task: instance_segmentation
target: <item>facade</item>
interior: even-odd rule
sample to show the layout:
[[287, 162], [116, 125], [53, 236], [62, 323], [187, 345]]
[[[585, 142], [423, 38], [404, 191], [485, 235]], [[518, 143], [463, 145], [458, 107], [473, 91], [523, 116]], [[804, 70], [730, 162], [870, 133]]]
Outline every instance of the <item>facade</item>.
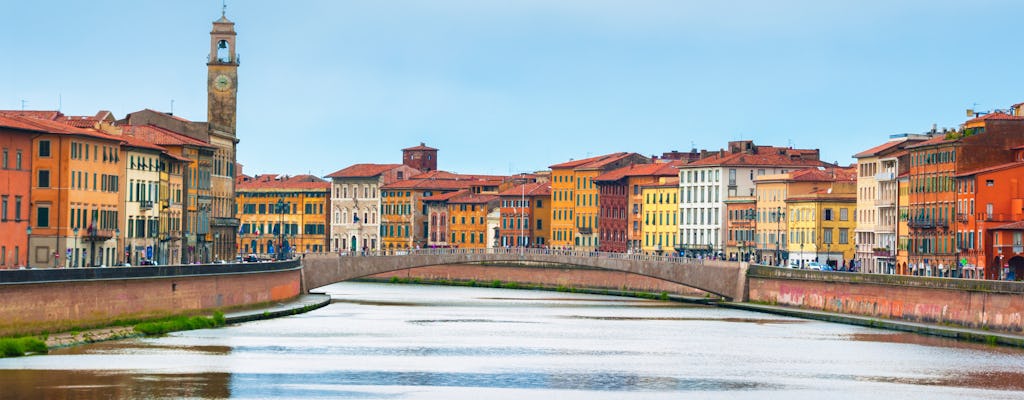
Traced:
[[494, 245], [501, 247], [512, 247], [523, 246], [532, 247], [547, 246], [549, 242], [549, 232], [551, 220], [551, 184], [547, 182], [535, 182], [522, 184], [499, 193], [499, 218], [498, 229]]
[[0, 170], [0, 182], [6, 182], [4, 193], [0, 194], [0, 269], [14, 269], [31, 264], [29, 241], [30, 232], [29, 209], [32, 184], [32, 137], [40, 130], [0, 115]]
[[331, 180], [331, 190], [332, 194], [330, 207], [331, 223], [331, 236], [327, 250], [334, 251], [380, 250], [382, 243], [380, 236], [381, 226], [379, 213], [382, 205], [380, 191], [382, 186], [405, 179], [420, 172], [416, 169], [402, 164], [355, 164], [326, 176]]
[[734, 141], [728, 143], [728, 149], [702, 154], [701, 159], [679, 166], [680, 188], [680, 251], [688, 253], [703, 253], [720, 254], [723, 250], [727, 232], [724, 225], [726, 218], [725, 200], [731, 197], [754, 195], [754, 177], [772, 174], [781, 174], [798, 169], [831, 165], [820, 161], [818, 149], [797, 149], [755, 145], [752, 141]]
[[427, 246], [434, 248], [443, 248], [452, 247], [452, 243], [448, 240], [451, 236], [451, 228], [449, 207], [448, 200], [460, 195], [468, 193], [468, 191], [462, 190], [438, 194], [422, 198], [422, 202], [425, 206], [429, 221], [428, 223]]
[[491, 194], [477, 194], [469, 192], [463, 192], [447, 200], [449, 219], [449, 245], [456, 248], [487, 248], [487, 215], [494, 209], [498, 207], [498, 196]]
[[162, 158], [163, 148], [141, 140], [133, 136], [124, 135], [120, 138], [125, 142], [122, 146], [125, 172], [124, 211], [120, 226], [124, 227], [122, 244], [124, 261], [133, 265], [141, 265], [145, 261], [157, 260], [159, 251], [159, 241], [162, 191], [170, 188], [162, 185], [161, 173], [167, 166]]
[[600, 234], [600, 251], [609, 252], [628, 252], [639, 251], [640, 245], [644, 238], [641, 231], [641, 225], [643, 218], [641, 207], [644, 201], [640, 188], [646, 185], [658, 183], [663, 177], [674, 177], [678, 175], [677, 167], [681, 162], [658, 162], [647, 164], [630, 164], [610, 171], [593, 178], [599, 189], [599, 203], [600, 215], [598, 227]]
[[116, 235], [121, 212], [119, 191], [122, 187], [122, 161], [119, 157], [121, 140], [95, 130], [76, 128], [62, 122], [28, 116], [8, 117], [37, 128], [38, 133], [32, 140], [31, 163], [32, 167], [31, 218], [32, 233], [29, 240], [31, 254], [30, 265], [35, 267], [58, 266], [74, 267], [114, 265], [118, 258]]
[[841, 186], [848, 190], [820, 190], [810, 193], [790, 196], [787, 200], [787, 221], [789, 264], [806, 266], [808, 262], [814, 261], [831, 267], [838, 270], [848, 270], [855, 251], [853, 234], [856, 224], [854, 216], [856, 204], [855, 184], [851, 181]]
[[208, 73], [207, 80], [208, 103], [207, 126], [207, 140], [214, 149], [210, 169], [209, 231], [204, 241], [210, 242], [210, 259], [220, 260], [232, 258], [236, 253], [237, 233], [239, 229], [239, 221], [236, 215], [235, 194], [235, 169], [238, 138], [236, 134], [238, 77], [239, 58], [236, 53], [236, 34], [233, 23], [222, 14], [221, 18], [213, 22], [213, 28], [210, 34], [210, 51], [207, 64]]
[[897, 182], [899, 194], [897, 202], [898, 206], [898, 216], [896, 228], [896, 234], [897, 238], [895, 259], [896, 263], [895, 268], [895, 274], [906, 275], [910, 274], [909, 267], [909, 220], [909, 194], [910, 190], [909, 175], [909, 171], [897, 176]]
[[624, 153], [620, 152], [557, 164], [551, 166], [552, 202], [552, 223], [551, 242], [553, 247], [562, 248], [570, 248], [586, 251], [596, 250], [600, 245], [598, 229], [599, 219], [599, 190], [593, 179], [605, 172], [631, 164], [642, 164], [651, 162], [648, 158], [635, 153]]
[[[841, 221], [853, 227], [855, 223], [854, 215], [845, 214], [853, 211], [853, 207], [834, 207], [838, 215], [832, 219], [828, 201], [844, 201], [846, 195], [854, 196], [856, 185], [856, 176], [853, 168], [807, 168], [783, 174], [767, 175], [755, 178], [756, 187], [755, 192], [755, 225], [754, 240], [760, 261], [774, 265], [783, 265], [788, 261], [797, 261], [801, 264], [818, 259], [821, 252], [816, 249], [810, 254], [806, 244], [813, 244], [815, 235], [831, 235], [820, 230], [834, 226], [829, 221]], [[790, 243], [794, 236], [793, 228], [804, 231], [801, 243]], [[793, 209], [795, 199], [813, 204], [798, 204], [804, 208]], [[810, 214], [796, 215], [791, 212], [800, 212], [804, 209], [809, 209]], [[829, 214], [828, 218], [817, 216], [816, 212]], [[850, 238], [849, 246], [854, 242]]]
[[899, 198], [897, 177], [909, 171], [907, 146], [919, 143], [928, 139], [928, 135], [894, 135], [886, 143], [854, 155], [858, 161], [857, 194], [856, 261], [863, 272], [893, 274], [896, 270], [897, 237], [896, 232], [898, 216]]
[[737, 196], [725, 199], [726, 215], [726, 228], [728, 232], [725, 255], [728, 260], [751, 262], [755, 257], [756, 244], [754, 240], [756, 225], [756, 196]]
[[327, 212], [330, 202], [330, 183], [311, 175], [283, 176], [269, 174], [252, 177], [240, 176], [237, 183], [239, 211], [241, 226], [238, 234], [240, 242], [238, 246], [242, 254], [252, 254], [267, 258], [280, 257], [282, 249], [288, 254], [307, 252], [324, 252], [327, 245]]
[[[1020, 239], [1013, 234], [1019, 231], [1014, 224], [1024, 220], [1024, 176], [1024, 146], [1015, 149], [1016, 161], [979, 170], [958, 174], [956, 178], [956, 239], [959, 261], [956, 266], [956, 276], [980, 279], [1007, 279], [1008, 269], [1013, 269], [1008, 263], [1014, 259], [1024, 257], [1024, 252], [1019, 247]], [[1014, 273], [1014, 279], [1024, 279], [1024, 275]]]
[[910, 169], [909, 173], [908, 236], [908, 266], [912, 274], [930, 276], [953, 276], [968, 252], [961, 254], [961, 244], [956, 242], [956, 232], [961, 231], [956, 215], [955, 176], [959, 173], [978, 170], [1014, 161], [1013, 148], [1024, 145], [1024, 118], [1000, 113], [992, 113], [965, 122], [960, 130], [947, 133], [909, 147]]
[[660, 177], [659, 182], [641, 186], [640, 190], [643, 202], [640, 208], [643, 213], [641, 235], [643, 239], [639, 251], [645, 254], [667, 255], [674, 254], [677, 243], [678, 235], [678, 177]]

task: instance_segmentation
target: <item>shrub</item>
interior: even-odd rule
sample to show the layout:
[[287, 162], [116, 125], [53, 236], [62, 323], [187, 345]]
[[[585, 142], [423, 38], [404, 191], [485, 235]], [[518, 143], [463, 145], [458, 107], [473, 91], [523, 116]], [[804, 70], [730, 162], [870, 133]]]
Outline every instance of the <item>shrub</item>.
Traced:
[[48, 349], [43, 341], [34, 337], [23, 337], [19, 338], [8, 338], [0, 339], [0, 358], [7, 357], [18, 357], [23, 356], [27, 353], [33, 353], [44, 354], [48, 352]]

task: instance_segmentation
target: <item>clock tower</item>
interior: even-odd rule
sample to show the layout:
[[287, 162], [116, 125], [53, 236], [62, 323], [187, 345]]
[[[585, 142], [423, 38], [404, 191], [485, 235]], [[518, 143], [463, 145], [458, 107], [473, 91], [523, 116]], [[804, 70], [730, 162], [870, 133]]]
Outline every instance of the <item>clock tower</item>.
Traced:
[[197, 230], [197, 248], [206, 252], [206, 261], [235, 259], [239, 221], [236, 214], [235, 188], [237, 137], [236, 122], [239, 57], [236, 52], [236, 35], [233, 22], [227, 19], [223, 10], [221, 18], [213, 22], [210, 34], [210, 51], [207, 64], [208, 74], [207, 80], [208, 102], [207, 130], [209, 143], [214, 149], [213, 158], [208, 161], [210, 172], [208, 197], [200, 192], [195, 206], [200, 221], [209, 221], [209, 230], [205, 232], [201, 229]]
[[222, 17], [213, 23], [213, 28], [211, 32], [210, 51], [208, 58], [208, 78], [207, 82], [208, 96], [208, 115], [207, 119], [211, 130], [234, 136], [236, 127], [237, 71], [239, 63], [236, 51], [236, 34], [234, 30], [234, 23], [226, 18], [222, 12]]

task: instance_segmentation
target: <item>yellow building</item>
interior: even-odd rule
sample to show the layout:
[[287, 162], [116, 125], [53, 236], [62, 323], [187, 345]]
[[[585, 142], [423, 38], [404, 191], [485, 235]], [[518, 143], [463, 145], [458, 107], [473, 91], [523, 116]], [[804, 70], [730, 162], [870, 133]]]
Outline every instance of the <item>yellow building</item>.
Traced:
[[448, 199], [449, 229], [449, 245], [458, 248], [487, 248], [487, 216], [489, 212], [497, 207], [499, 203], [497, 195], [464, 193]]
[[280, 255], [281, 249], [295, 253], [324, 251], [327, 241], [327, 207], [330, 190], [330, 183], [310, 175], [301, 175], [292, 177], [273, 175], [259, 175], [252, 177], [241, 175], [236, 183], [238, 211], [240, 218], [239, 242], [237, 245], [241, 254], [253, 254], [263, 257], [275, 257]]
[[833, 192], [829, 189], [823, 189], [813, 193], [790, 196], [787, 200], [789, 246], [788, 250], [791, 255], [790, 263], [803, 266], [812, 261], [832, 266], [833, 268], [846, 267], [855, 255], [854, 230], [856, 226], [854, 215], [856, 208], [856, 200], [855, 191]]
[[635, 153], [624, 153], [620, 152], [557, 164], [551, 166], [552, 211], [551, 234], [551, 246], [557, 248], [570, 248], [586, 251], [596, 250], [599, 245], [599, 189], [592, 179], [605, 172], [631, 164], [649, 163], [650, 159]]
[[678, 217], [679, 210], [678, 195], [679, 181], [678, 177], [670, 178], [661, 177], [658, 184], [644, 185], [640, 187], [641, 195], [643, 201], [641, 209], [641, 251], [646, 254], [672, 254], [677, 244], [678, 232]]
[[[790, 200], [821, 192], [828, 194], [847, 194], [854, 196], [856, 189], [856, 173], [854, 168], [808, 168], [786, 173], [760, 176], [755, 178], [756, 221], [754, 239], [761, 264], [780, 265], [789, 260], [793, 263], [815, 261], [817, 253], [808, 253], [809, 249], [805, 241], [802, 251], [799, 243], [790, 242], [794, 236], [789, 231], [791, 223], [790, 219], [795, 215], [788, 209], [793, 206]], [[848, 220], [855, 224], [854, 218], [848, 215]]]
[[896, 229], [897, 241], [897, 249], [895, 258], [896, 262], [896, 274], [906, 275], [910, 274], [907, 267], [909, 260], [908, 254], [909, 238], [909, 233], [908, 218], [910, 183], [909, 174], [905, 174], [897, 177], [898, 185], [898, 220]]

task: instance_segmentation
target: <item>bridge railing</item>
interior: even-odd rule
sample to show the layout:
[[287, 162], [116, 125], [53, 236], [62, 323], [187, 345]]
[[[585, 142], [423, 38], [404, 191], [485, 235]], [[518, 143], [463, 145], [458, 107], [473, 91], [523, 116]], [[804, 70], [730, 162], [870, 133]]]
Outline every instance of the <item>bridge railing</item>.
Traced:
[[684, 264], [700, 265], [704, 264], [705, 259], [701, 258], [639, 254], [556, 249], [512, 247], [503, 248], [437, 248], [370, 251], [345, 251], [334, 253], [306, 253], [321, 256], [357, 257], [399, 257], [429, 255], [435, 256], [458, 255], [545, 255], [569, 257], [586, 257], [643, 261], [651, 261]]

